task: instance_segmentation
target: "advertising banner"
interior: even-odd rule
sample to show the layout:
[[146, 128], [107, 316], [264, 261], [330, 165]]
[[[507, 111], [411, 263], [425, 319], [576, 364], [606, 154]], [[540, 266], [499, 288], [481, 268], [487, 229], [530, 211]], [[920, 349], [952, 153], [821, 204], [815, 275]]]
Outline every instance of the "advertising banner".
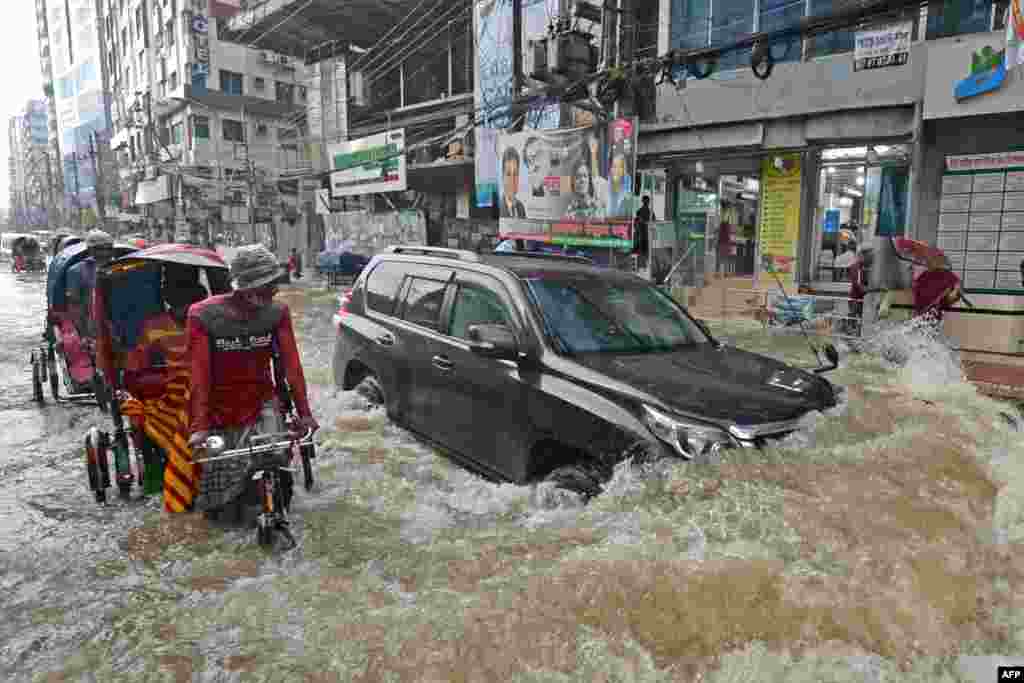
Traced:
[[480, 119], [479, 125], [476, 129], [475, 166], [476, 186], [475, 191], [476, 205], [482, 208], [495, 206], [497, 192], [497, 169], [495, 155], [497, 130], [511, 124], [508, 105], [511, 99], [513, 84], [514, 29], [512, 0], [475, 0], [474, 5], [474, 30], [476, 37], [477, 67], [474, 71], [476, 104]]
[[1010, 0], [1007, 8], [1006, 25], [1005, 67], [1008, 72], [1024, 64], [1024, 2], [1020, 0]]
[[333, 198], [371, 193], [405, 191], [407, 187], [404, 129], [398, 129], [364, 138], [328, 145], [328, 154], [331, 161], [331, 190]]
[[514, 133], [500, 133], [497, 140], [499, 221], [499, 231], [503, 238], [525, 239], [566, 245], [627, 247], [631, 245], [631, 224], [637, 205], [632, 189], [635, 172], [636, 128], [635, 120], [618, 119], [606, 125], [554, 130], [530, 130]]
[[481, 110], [482, 126], [493, 128], [505, 128], [510, 122], [508, 106], [512, 98], [514, 42], [513, 0], [477, 0], [474, 6], [474, 21], [477, 37], [477, 79]]
[[495, 129], [476, 127], [475, 132], [475, 185], [476, 207], [495, 207], [498, 194], [498, 182], [497, 143], [499, 130]]
[[895, 24], [887, 27], [855, 32], [854, 71], [905, 65], [909, 62], [913, 21]]
[[799, 153], [771, 155], [762, 161], [761, 195], [761, 218], [759, 230], [759, 281], [766, 278], [770, 282], [774, 280], [773, 271], [778, 274], [780, 280], [787, 286], [794, 286], [797, 278], [797, 252], [799, 239], [801, 187], [801, 157]]

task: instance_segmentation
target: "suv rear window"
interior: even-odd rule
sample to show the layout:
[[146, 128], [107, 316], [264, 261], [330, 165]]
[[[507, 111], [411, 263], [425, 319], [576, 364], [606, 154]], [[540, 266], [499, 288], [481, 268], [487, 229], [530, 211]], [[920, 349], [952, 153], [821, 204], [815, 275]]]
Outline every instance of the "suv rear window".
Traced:
[[397, 294], [407, 270], [407, 264], [395, 262], [383, 262], [370, 273], [366, 285], [366, 306], [373, 311], [388, 315], [394, 315]]

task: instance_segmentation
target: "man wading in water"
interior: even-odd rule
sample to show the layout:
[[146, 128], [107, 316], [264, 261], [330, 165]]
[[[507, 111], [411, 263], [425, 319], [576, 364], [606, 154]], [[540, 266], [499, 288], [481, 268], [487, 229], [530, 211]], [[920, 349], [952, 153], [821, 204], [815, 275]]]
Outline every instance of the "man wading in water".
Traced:
[[[294, 428], [299, 432], [318, 429], [309, 407], [305, 381], [288, 306], [273, 300], [283, 272], [274, 255], [261, 245], [239, 247], [230, 265], [234, 292], [209, 298], [190, 307], [187, 320], [188, 351], [191, 365], [190, 419], [191, 435], [188, 444], [194, 449], [199, 449], [214, 430], [224, 435], [229, 450], [245, 444], [253, 434], [282, 432], [285, 426], [270, 365], [275, 355], [282, 365], [299, 419]], [[205, 464], [201, 473], [196, 507], [216, 519], [228, 504], [234, 504], [239, 519], [249, 464], [245, 459], [229, 459]], [[290, 478], [285, 485], [290, 492]]]

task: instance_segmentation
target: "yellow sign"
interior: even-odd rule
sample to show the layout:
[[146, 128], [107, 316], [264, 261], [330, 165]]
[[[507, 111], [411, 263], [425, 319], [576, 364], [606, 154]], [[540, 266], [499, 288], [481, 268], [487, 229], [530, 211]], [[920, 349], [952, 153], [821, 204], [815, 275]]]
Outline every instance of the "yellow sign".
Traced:
[[770, 280], [774, 279], [773, 270], [787, 288], [795, 286], [801, 205], [801, 154], [775, 154], [762, 160], [761, 197], [761, 217], [759, 229], [759, 248], [760, 254], [759, 273], [765, 273]]

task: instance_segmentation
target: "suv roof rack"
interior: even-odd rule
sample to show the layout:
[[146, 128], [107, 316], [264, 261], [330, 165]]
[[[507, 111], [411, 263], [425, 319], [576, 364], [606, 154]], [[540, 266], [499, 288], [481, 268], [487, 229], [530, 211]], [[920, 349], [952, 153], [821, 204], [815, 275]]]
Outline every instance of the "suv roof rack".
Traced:
[[426, 256], [433, 256], [468, 261], [480, 261], [479, 256], [474, 252], [468, 250], [448, 248], [413, 245], [397, 245], [388, 247], [385, 251], [389, 253], [401, 255], [404, 254], [412, 254]]
[[581, 256], [525, 251], [506, 251], [498, 252], [496, 251], [489, 255], [533, 258], [553, 260], [568, 261], [593, 265], [594, 261], [589, 258]]

